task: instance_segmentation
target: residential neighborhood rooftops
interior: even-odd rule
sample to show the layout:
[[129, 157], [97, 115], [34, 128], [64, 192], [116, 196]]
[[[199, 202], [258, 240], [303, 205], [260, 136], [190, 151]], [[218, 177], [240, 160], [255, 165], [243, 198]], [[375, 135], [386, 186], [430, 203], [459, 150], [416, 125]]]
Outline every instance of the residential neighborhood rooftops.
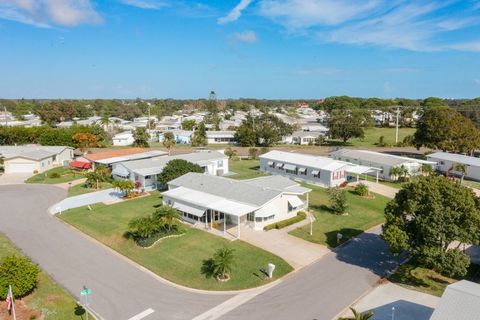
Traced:
[[301, 186], [296, 182], [288, 178], [277, 175], [272, 175], [270, 176], [260, 177], [248, 180], [244, 180], [244, 182], [254, 186], [276, 190], [294, 194], [301, 195], [311, 191], [312, 190]]
[[167, 152], [156, 150], [146, 151], [140, 148], [131, 148], [129, 149], [125, 149], [108, 151], [85, 155], [85, 159], [94, 162], [107, 165], [120, 162], [157, 157], [163, 156], [167, 155]]
[[299, 165], [303, 165], [308, 167], [319, 168], [326, 170], [337, 170], [344, 167], [348, 165], [347, 163], [340, 161], [334, 160], [330, 158], [297, 153], [273, 150], [264, 154], [259, 157], [275, 161], [293, 163]]
[[144, 149], [140, 148], [130, 148], [126, 149], [122, 149], [114, 150], [103, 151], [96, 153], [90, 153], [85, 155], [85, 158], [91, 161], [95, 161], [100, 160], [116, 157], [131, 155], [135, 154], [144, 153], [145, 151]]
[[206, 152], [197, 152], [186, 154], [170, 156], [159, 157], [139, 160], [129, 161], [121, 164], [131, 171], [143, 176], [156, 174], [160, 173], [168, 162], [175, 159], [182, 159], [187, 161], [196, 163], [200, 165], [213, 160], [227, 159], [228, 157], [222, 153], [217, 151], [210, 151]]
[[443, 294], [439, 304], [429, 320], [467, 320], [478, 319], [480, 312], [480, 284], [464, 280], [448, 285]]
[[480, 166], [480, 158], [469, 156], [458, 154], [442, 152], [438, 152], [427, 155], [427, 158], [432, 158], [454, 162], [465, 164], [472, 166]]
[[188, 173], [180, 177], [169, 182], [169, 186], [180, 187], [207, 193], [219, 197], [241, 203], [249, 205], [253, 207], [257, 206], [257, 207], [261, 206], [283, 193], [281, 191], [267, 188], [264, 188], [250, 184], [246, 182], [217, 176], [201, 174], [202, 173]]
[[6, 159], [10, 159], [18, 157], [35, 160], [41, 160], [50, 157], [59, 153], [68, 148], [73, 150], [73, 148], [66, 146], [49, 146], [27, 145], [22, 146], [0, 146], [0, 154]]
[[425, 163], [432, 164], [432, 162], [419, 159], [416, 159], [405, 157], [388, 154], [377, 152], [365, 150], [347, 149], [341, 149], [331, 153], [330, 156], [332, 156], [352, 158], [356, 160], [360, 160], [378, 164], [383, 165], [391, 166], [400, 165], [409, 162]]

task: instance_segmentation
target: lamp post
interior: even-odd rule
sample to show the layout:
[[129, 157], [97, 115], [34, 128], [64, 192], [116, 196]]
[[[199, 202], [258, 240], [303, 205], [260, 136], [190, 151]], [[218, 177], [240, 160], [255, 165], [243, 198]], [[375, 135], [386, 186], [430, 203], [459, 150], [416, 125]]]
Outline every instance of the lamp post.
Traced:
[[392, 314], [391, 319], [394, 320], [395, 311], [395, 307], [392, 307]]

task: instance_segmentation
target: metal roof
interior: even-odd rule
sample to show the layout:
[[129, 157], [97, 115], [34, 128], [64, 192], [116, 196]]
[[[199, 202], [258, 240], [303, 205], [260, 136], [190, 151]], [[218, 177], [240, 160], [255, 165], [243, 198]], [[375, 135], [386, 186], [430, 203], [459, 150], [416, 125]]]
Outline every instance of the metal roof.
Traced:
[[197, 152], [179, 155], [171, 156], [165, 156], [146, 159], [140, 160], [130, 161], [121, 163], [124, 167], [133, 172], [142, 176], [158, 174], [162, 172], [166, 164], [170, 161], [176, 159], [180, 159], [184, 160], [201, 165], [207, 165], [209, 161], [222, 160], [229, 158], [222, 153], [217, 151], [210, 151], [206, 152]]
[[300, 184], [288, 178], [277, 175], [272, 175], [270, 176], [260, 177], [252, 179], [246, 180], [242, 180], [246, 183], [259, 187], [272, 189], [282, 191], [286, 193], [296, 194], [301, 195], [309, 192], [312, 190], [307, 188], [300, 186]]
[[46, 158], [51, 157], [60, 153], [66, 149], [74, 149], [66, 146], [49, 146], [27, 145], [22, 146], [0, 146], [0, 153], [6, 160], [19, 157], [34, 160], [41, 160]]
[[141, 159], [145, 159], [157, 157], [161, 157], [167, 155], [167, 152], [162, 151], [158, 150], [154, 150], [152, 151], [151, 151], [140, 153], [121, 156], [108, 158], [99, 160], [95, 160], [95, 162], [103, 164], [110, 164], [122, 162], [127, 162], [136, 160]]
[[169, 187], [182, 187], [206, 193], [210, 195], [219, 197], [252, 206], [260, 207], [283, 193], [282, 191], [259, 187], [242, 181], [216, 176], [198, 173], [188, 173], [178, 178], [173, 180], [168, 183]]
[[364, 161], [377, 164], [390, 166], [394, 166], [403, 164], [411, 162], [423, 163], [424, 161], [417, 159], [410, 158], [397, 156], [388, 154], [371, 151], [364, 150], [346, 149], [341, 149], [331, 153], [330, 156], [343, 157], [357, 161]]
[[274, 150], [260, 156], [260, 158], [263, 158], [277, 162], [286, 163], [297, 165], [304, 166], [312, 168], [332, 171], [340, 169], [344, 167], [349, 164], [344, 162], [325, 157], [309, 155], [305, 154]]
[[440, 160], [453, 161], [451, 162], [466, 164], [472, 166], [480, 166], [480, 158], [469, 156], [458, 154], [449, 153], [443, 152], [438, 152], [427, 155], [427, 159], [432, 159], [431, 158]]
[[439, 304], [431, 316], [430, 320], [467, 320], [480, 319], [480, 284], [464, 280], [462, 280], [452, 284], [448, 285], [442, 296]]

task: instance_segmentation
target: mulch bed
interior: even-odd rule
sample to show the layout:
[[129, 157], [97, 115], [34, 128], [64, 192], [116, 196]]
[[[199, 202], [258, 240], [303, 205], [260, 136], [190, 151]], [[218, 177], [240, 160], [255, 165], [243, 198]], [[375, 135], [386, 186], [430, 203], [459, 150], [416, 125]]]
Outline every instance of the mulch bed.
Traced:
[[[37, 320], [41, 319], [41, 313], [40, 311], [28, 308], [22, 300], [15, 300], [15, 311], [17, 320], [32, 320], [36, 319]], [[9, 320], [13, 319], [13, 315], [14, 314], [10, 315], [6, 308], [6, 302], [5, 304], [3, 300], [0, 304], [0, 319], [5, 320]]]

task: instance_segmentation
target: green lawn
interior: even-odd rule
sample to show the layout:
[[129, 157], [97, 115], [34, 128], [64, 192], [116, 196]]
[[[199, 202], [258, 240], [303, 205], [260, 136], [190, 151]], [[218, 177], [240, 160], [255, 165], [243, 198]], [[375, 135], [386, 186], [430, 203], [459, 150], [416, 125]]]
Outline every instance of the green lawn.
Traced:
[[[363, 147], [374, 147], [379, 140], [380, 136], [384, 136], [384, 140], [387, 145], [395, 145], [395, 128], [365, 128], [365, 137], [362, 139], [358, 138], [354, 138], [349, 140], [346, 145], [348, 146]], [[409, 135], [413, 135], [416, 129], [414, 128], [399, 128], [399, 142], [402, 142], [405, 137]], [[344, 143], [339, 140], [329, 140], [334, 144], [342, 145]]]
[[[459, 280], [446, 277], [432, 270], [417, 266], [412, 260], [402, 265], [390, 276], [389, 280], [394, 283], [398, 284], [409, 289], [415, 290], [437, 296], [441, 296], [444, 291], [446, 286]], [[479, 283], [480, 281], [480, 266], [472, 264], [469, 269], [469, 271], [465, 279]]]
[[[57, 320], [72, 319], [85, 319], [84, 315], [78, 314], [79, 310], [83, 311], [83, 309], [78, 309], [76, 301], [64, 290], [57, 285], [46, 273], [41, 272], [39, 276], [39, 281], [37, 287], [33, 293], [23, 299], [23, 300], [29, 308], [39, 310], [43, 313], [44, 319], [50, 320], [59, 319]], [[4, 235], [0, 234], [0, 258], [13, 254], [22, 255]], [[94, 319], [91, 315], [89, 319]]]
[[330, 212], [328, 207], [329, 201], [327, 189], [316, 186], [306, 185], [304, 186], [313, 189], [309, 196], [310, 209], [313, 213], [316, 219], [313, 224], [313, 235], [310, 237], [310, 225], [298, 228], [289, 233], [293, 235], [315, 243], [325, 244], [331, 247], [337, 246], [337, 233], [341, 232], [344, 241], [349, 239], [376, 225], [380, 224], [385, 221], [383, 211], [389, 199], [374, 193], [374, 199], [369, 199], [353, 194], [350, 189], [347, 192], [347, 198], [348, 204], [347, 215], [336, 215]]
[[[71, 169], [62, 167], [58, 167], [47, 171], [33, 176], [26, 180], [26, 184], [27, 183], [54, 184], [67, 182], [83, 178], [83, 176], [79, 173], [73, 173]], [[51, 175], [57, 173], [61, 176], [58, 178], [52, 178]]]
[[[131, 240], [127, 240], [122, 236], [126, 230], [129, 221], [134, 217], [150, 214], [161, 204], [159, 193], [153, 195], [112, 205], [97, 204], [92, 206], [93, 210], [89, 211], [86, 207], [69, 210], [61, 215], [60, 218], [133, 260], [149, 269], [162, 277], [179, 284], [194, 288], [210, 290], [230, 290], [250, 288], [265, 284], [272, 280], [266, 280], [259, 268], [265, 268], [270, 261], [277, 266], [274, 280], [292, 271], [291, 266], [277, 256], [239, 240], [231, 242], [219, 237], [197, 229], [188, 228], [185, 235], [175, 238], [165, 239], [158, 243], [151, 249], [142, 249]], [[215, 250], [229, 244], [235, 251], [236, 262], [232, 272], [232, 277], [230, 281], [221, 283], [211, 278], [207, 278], [201, 273], [202, 261], [211, 258]]]
[[110, 188], [112, 188], [112, 184], [111, 184], [107, 182], [102, 182], [99, 189], [96, 189], [88, 188], [84, 183], [73, 186], [68, 189], [68, 195], [69, 197], [88, 193], [102, 190]]
[[231, 178], [236, 179], [250, 179], [258, 177], [268, 175], [258, 171], [259, 165], [259, 160], [237, 160], [235, 161], [229, 161], [229, 171], [236, 174], [231, 176]]

